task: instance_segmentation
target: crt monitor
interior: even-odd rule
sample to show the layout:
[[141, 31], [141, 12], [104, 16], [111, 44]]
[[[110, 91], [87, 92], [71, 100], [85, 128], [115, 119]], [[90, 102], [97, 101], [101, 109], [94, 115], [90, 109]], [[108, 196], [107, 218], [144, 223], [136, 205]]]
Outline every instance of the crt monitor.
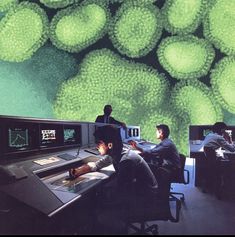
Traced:
[[7, 138], [6, 152], [19, 151], [30, 150], [34, 149], [36, 145], [36, 141], [35, 141], [37, 134], [37, 128], [33, 124], [27, 123], [20, 123], [14, 122], [16, 123], [9, 124], [6, 126]]
[[65, 125], [63, 129], [63, 133], [64, 145], [81, 144], [81, 126], [79, 125], [71, 126], [73, 125], [69, 126], [71, 125]]
[[16, 127], [12, 127], [8, 128], [8, 147], [14, 149], [27, 149], [25, 148], [29, 147], [29, 130], [28, 128]]
[[140, 127], [138, 126], [127, 126], [126, 136], [126, 140], [125, 138], [124, 142], [128, 142], [130, 140], [140, 141], [141, 140], [140, 131]]
[[59, 145], [61, 140], [61, 132], [62, 127], [57, 125], [51, 124], [41, 124], [40, 127], [40, 146], [43, 147], [51, 147]]

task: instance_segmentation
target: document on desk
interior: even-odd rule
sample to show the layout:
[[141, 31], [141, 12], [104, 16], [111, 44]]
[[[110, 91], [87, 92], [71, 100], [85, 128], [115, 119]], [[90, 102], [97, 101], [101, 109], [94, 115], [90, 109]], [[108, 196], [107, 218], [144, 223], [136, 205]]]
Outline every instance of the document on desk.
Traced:
[[49, 188], [53, 190], [60, 191], [75, 193], [81, 192], [86, 190], [97, 183], [97, 181], [104, 179], [109, 177], [109, 176], [103, 173], [97, 172], [91, 172], [78, 177], [74, 179], [70, 179], [68, 173], [69, 172], [63, 172], [63, 173], [51, 175], [47, 177], [42, 178], [42, 180]]
[[42, 166], [45, 165], [56, 162], [60, 161], [60, 159], [56, 157], [48, 157], [50, 158], [46, 158], [38, 160], [33, 161], [33, 162], [38, 164]]

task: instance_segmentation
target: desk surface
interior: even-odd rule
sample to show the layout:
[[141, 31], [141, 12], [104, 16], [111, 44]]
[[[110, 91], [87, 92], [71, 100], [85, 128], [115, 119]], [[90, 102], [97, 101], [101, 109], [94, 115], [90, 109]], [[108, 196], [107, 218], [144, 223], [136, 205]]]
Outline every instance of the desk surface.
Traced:
[[[88, 192], [94, 189], [105, 180], [109, 178], [115, 171], [112, 165], [102, 169], [98, 172], [94, 172], [83, 175], [76, 181], [68, 180], [68, 170], [73, 167], [77, 167], [90, 161], [94, 161], [100, 159], [100, 156], [96, 156], [82, 150], [81, 150], [78, 157], [72, 160], [65, 160], [60, 158], [56, 155], [66, 152], [55, 153], [32, 158], [25, 161], [22, 161], [8, 165], [22, 168], [27, 173], [27, 177], [6, 184], [0, 185], [0, 191], [5, 193], [49, 216], [52, 216], [72, 203], [80, 198]], [[42, 165], [34, 161], [43, 160], [50, 160], [51, 157], [55, 157], [57, 161], [50, 163], [45, 163]], [[76, 153], [76, 150], [65, 151], [71, 154]]]

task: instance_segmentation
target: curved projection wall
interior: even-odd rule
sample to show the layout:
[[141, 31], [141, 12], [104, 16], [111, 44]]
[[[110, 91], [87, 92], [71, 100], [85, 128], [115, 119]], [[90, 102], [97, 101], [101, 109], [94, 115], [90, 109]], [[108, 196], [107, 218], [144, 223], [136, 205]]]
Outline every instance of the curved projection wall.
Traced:
[[235, 82], [235, 1], [223, 0], [96, 0], [2, 0], [0, 4], [0, 105], [0, 114], [77, 120], [86, 121], [94, 121], [97, 115], [102, 113], [103, 106], [109, 103], [113, 105], [113, 116], [131, 125], [141, 125], [143, 138], [156, 142], [155, 133], [155, 123], [168, 123], [171, 129], [171, 135], [181, 153], [188, 154], [188, 125], [211, 124], [217, 121], [224, 121], [230, 124], [235, 124], [235, 100], [234, 96]]

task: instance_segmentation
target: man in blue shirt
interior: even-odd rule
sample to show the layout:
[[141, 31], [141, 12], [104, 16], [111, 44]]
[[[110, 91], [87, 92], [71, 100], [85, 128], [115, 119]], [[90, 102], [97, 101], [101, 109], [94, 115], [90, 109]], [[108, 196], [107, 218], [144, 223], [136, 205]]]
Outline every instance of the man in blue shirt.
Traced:
[[[163, 195], [167, 195], [171, 181], [175, 176], [179, 175], [179, 171], [181, 167], [180, 161], [180, 157], [176, 147], [172, 140], [169, 138], [170, 130], [168, 126], [164, 124], [156, 125], [156, 133], [157, 139], [161, 139], [161, 142], [151, 149], [145, 149], [144, 147], [140, 147], [134, 140], [129, 143], [133, 146], [132, 147], [140, 151], [142, 156], [146, 159], [150, 159], [149, 165], [156, 177], [158, 182], [159, 186], [160, 193], [163, 193]], [[156, 164], [157, 165], [153, 165], [153, 163]]]
[[161, 142], [151, 149], [145, 149], [144, 147], [140, 147], [134, 140], [130, 142], [133, 147], [141, 152], [144, 157], [152, 157], [152, 159], [160, 159], [162, 164], [160, 165], [167, 168], [171, 170], [174, 170], [180, 168], [180, 159], [178, 151], [175, 145], [171, 139], [169, 138], [170, 130], [168, 126], [164, 124], [159, 124], [161, 125], [156, 125], [156, 133], [157, 139], [161, 139]]

